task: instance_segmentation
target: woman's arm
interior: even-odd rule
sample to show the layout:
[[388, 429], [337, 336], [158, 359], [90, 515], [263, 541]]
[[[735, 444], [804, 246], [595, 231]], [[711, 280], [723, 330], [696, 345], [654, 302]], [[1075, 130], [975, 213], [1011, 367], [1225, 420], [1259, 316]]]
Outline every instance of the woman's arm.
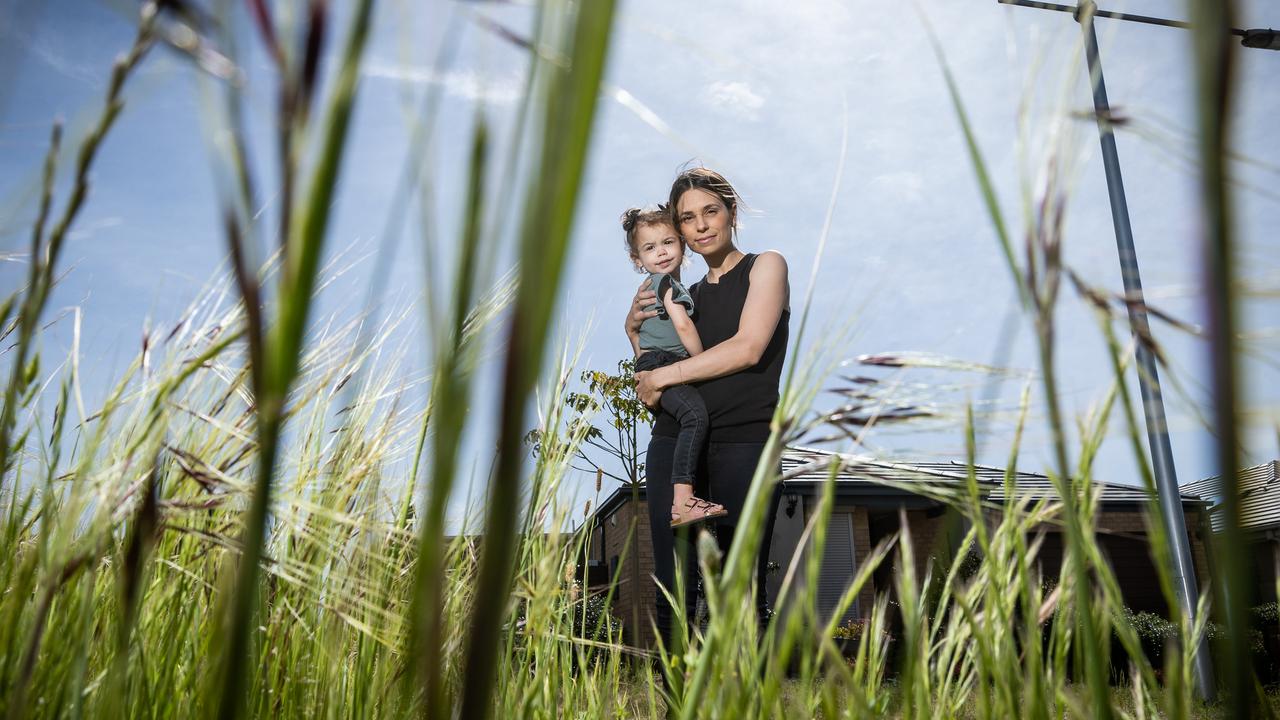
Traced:
[[786, 261], [780, 254], [770, 251], [758, 256], [751, 270], [751, 283], [741, 316], [738, 331], [734, 336], [696, 356], [653, 371], [636, 373], [638, 397], [647, 405], [655, 407], [663, 389], [668, 387], [725, 376], [751, 367], [759, 362], [772, 337], [783, 312], [789, 303], [789, 290]]
[[669, 318], [672, 323], [681, 342], [690, 356], [696, 356], [704, 351], [699, 334], [693, 321], [689, 315], [686, 306], [673, 300], [674, 290], [669, 288], [663, 299], [663, 303]]

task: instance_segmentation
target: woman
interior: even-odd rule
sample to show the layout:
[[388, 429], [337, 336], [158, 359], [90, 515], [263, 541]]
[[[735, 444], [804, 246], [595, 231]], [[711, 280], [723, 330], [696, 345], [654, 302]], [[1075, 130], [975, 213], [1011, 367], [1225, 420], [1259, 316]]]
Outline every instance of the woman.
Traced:
[[[779, 253], [744, 254], [735, 244], [739, 195], [722, 175], [706, 168], [694, 168], [681, 173], [672, 185], [668, 205], [675, 226], [690, 249], [702, 256], [709, 268], [705, 277], [689, 288], [696, 310], [695, 323], [705, 352], [652, 371], [636, 373], [638, 397], [649, 407], [657, 407], [664, 388], [695, 383], [706, 403], [710, 426], [698, 484], [711, 500], [724, 506], [729, 514], [715, 521], [718, 545], [727, 554], [743, 511], [750, 484], [770, 433], [770, 423], [777, 405], [779, 382], [788, 338], [789, 292], [786, 261]], [[674, 593], [676, 537], [669, 524], [671, 463], [678, 426], [673, 416], [661, 412], [655, 421], [646, 461], [648, 502], [656, 581]], [[768, 507], [762, 542], [757, 558], [757, 606], [761, 623], [766, 619], [765, 576], [770, 541], [780, 493], [775, 491]], [[657, 313], [645, 309], [654, 303], [654, 294], [642, 288], [636, 295], [626, 323], [626, 334], [634, 341], [643, 320]], [[673, 640], [670, 607], [659, 591], [655, 619], [665, 641]], [[681, 553], [686, 571], [696, 563], [682, 539]], [[686, 598], [689, 619], [697, 597], [691, 590]]]

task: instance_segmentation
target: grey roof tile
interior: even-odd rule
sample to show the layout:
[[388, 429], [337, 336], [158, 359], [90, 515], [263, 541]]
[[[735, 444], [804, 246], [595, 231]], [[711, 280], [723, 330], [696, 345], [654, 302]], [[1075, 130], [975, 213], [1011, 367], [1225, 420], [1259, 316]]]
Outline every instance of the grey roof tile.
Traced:
[[[1241, 470], [1238, 474], [1241, 502], [1241, 528], [1248, 530], [1257, 530], [1280, 526], [1280, 459]], [[1212, 503], [1210, 514], [1212, 526], [1215, 531], [1221, 530], [1224, 521], [1219, 505], [1222, 499], [1222, 476], [1214, 476], [1185, 484], [1180, 489], [1185, 493], [1192, 493]]]
[[[961, 462], [891, 462], [860, 455], [841, 454], [842, 468], [835, 480], [841, 483], [898, 487], [909, 490], [914, 485], [963, 487], [967, 481], [967, 465]], [[795, 447], [785, 450], [782, 460], [784, 475], [789, 481], [810, 482], [825, 480], [830, 472], [820, 466], [837, 454], [819, 449]], [[1058, 494], [1050, 478], [1042, 474], [1017, 470], [1014, 477], [1015, 492], [1018, 497], [1033, 499], [1056, 498]], [[1104, 502], [1146, 503], [1150, 498], [1144, 487], [1094, 480], [1093, 485], [1100, 493], [1100, 500]], [[976, 465], [975, 475], [986, 500], [999, 503], [1005, 499], [1005, 469]], [[1181, 495], [1184, 502], [1193, 502], [1200, 499], [1197, 494], [1184, 489]]]

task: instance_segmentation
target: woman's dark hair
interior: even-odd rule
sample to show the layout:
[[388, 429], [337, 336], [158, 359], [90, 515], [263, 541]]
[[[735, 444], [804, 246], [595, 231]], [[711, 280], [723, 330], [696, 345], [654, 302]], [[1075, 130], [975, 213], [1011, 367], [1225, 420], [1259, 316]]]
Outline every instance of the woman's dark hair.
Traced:
[[654, 225], [667, 225], [671, 223], [671, 217], [667, 206], [660, 204], [655, 207], [651, 206], [644, 208], [631, 208], [624, 212], [620, 219], [625, 235], [625, 242], [629, 255], [633, 258], [639, 257], [636, 245], [636, 232], [639, 228]]
[[724, 176], [713, 170], [701, 166], [684, 169], [677, 177], [672, 185], [667, 206], [670, 212], [670, 222], [678, 230], [680, 226], [678, 204], [680, 197], [686, 192], [693, 189], [701, 189], [715, 196], [723, 202], [732, 219], [732, 224], [736, 229], [738, 208], [741, 203], [739, 194]]

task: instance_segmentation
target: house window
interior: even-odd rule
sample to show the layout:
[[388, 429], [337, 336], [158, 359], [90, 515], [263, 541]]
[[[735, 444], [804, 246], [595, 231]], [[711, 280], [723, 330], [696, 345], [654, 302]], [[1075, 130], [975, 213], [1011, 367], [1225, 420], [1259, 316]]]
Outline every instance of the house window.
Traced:
[[[817, 594], [817, 604], [820, 617], [825, 620], [831, 618], [845, 592], [852, 583], [856, 570], [853, 539], [853, 512], [833, 512], [829, 522], [818, 581]], [[859, 616], [856, 598], [841, 616], [840, 624], [847, 622]]]

